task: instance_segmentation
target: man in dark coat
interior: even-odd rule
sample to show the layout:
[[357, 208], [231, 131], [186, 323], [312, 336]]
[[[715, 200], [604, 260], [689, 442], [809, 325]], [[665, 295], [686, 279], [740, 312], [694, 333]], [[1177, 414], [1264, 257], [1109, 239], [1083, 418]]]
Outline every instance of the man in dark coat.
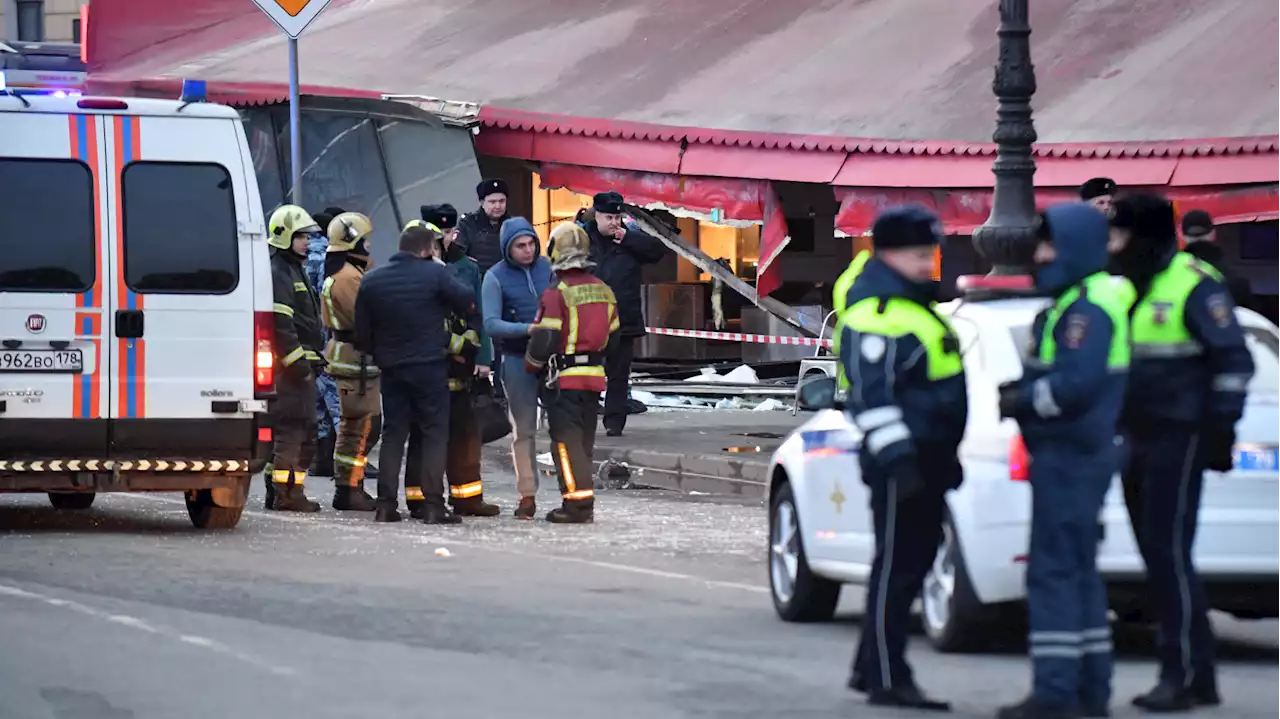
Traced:
[[1224, 276], [1224, 283], [1237, 306], [1248, 308], [1252, 307], [1253, 294], [1248, 280], [1239, 276], [1229, 267], [1222, 249], [1215, 241], [1215, 225], [1211, 215], [1206, 210], [1194, 209], [1184, 215], [1182, 222], [1182, 232], [1186, 243], [1185, 252], [1210, 265]]
[[596, 194], [593, 199], [594, 218], [583, 225], [591, 240], [591, 260], [596, 266], [595, 275], [612, 289], [616, 298], [620, 328], [616, 342], [610, 342], [605, 363], [607, 379], [603, 422], [608, 436], [621, 436], [626, 422], [630, 367], [632, 362], [635, 339], [645, 335], [645, 322], [641, 308], [641, 266], [661, 261], [666, 250], [661, 241], [633, 227], [625, 226], [622, 212], [623, 198], [621, 194], [610, 191]]
[[480, 202], [479, 209], [460, 218], [457, 224], [458, 233], [456, 241], [462, 251], [474, 259], [483, 274], [503, 259], [500, 237], [501, 224], [508, 218], [507, 207], [508, 185], [504, 180], [496, 178], [485, 178], [477, 187], [477, 195]]

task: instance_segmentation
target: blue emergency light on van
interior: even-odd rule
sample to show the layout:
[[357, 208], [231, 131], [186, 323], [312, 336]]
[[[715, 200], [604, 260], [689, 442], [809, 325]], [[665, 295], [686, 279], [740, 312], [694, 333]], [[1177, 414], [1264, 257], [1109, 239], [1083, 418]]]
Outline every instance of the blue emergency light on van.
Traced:
[[186, 103], [207, 102], [207, 83], [203, 80], [184, 79], [182, 83], [181, 92], [179, 100]]

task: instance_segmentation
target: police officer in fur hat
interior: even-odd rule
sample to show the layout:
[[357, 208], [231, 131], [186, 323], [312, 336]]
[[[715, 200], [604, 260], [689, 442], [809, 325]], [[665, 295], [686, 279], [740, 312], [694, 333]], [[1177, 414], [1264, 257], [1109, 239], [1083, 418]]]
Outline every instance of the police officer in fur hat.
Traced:
[[503, 259], [500, 243], [500, 229], [503, 222], [508, 219], [507, 202], [509, 190], [507, 182], [499, 178], [486, 178], [475, 188], [480, 205], [478, 210], [462, 217], [457, 224], [457, 241], [462, 251], [474, 259], [482, 273]]
[[1114, 203], [1118, 188], [1116, 183], [1113, 179], [1104, 177], [1094, 177], [1082, 184], [1079, 190], [1080, 198], [1100, 210], [1109, 218], [1114, 217]]

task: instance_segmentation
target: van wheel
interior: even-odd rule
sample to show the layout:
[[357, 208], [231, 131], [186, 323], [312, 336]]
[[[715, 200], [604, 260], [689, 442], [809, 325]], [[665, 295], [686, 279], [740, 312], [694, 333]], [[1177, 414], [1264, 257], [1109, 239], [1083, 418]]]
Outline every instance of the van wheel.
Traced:
[[818, 622], [831, 620], [837, 606], [842, 585], [812, 572], [807, 562], [798, 515], [791, 486], [785, 482], [778, 489], [771, 503], [770, 518], [769, 574], [772, 599], [778, 616], [787, 622]]
[[53, 507], [60, 510], [85, 510], [90, 508], [94, 502], [97, 494], [90, 492], [85, 493], [49, 493], [48, 496], [50, 502]]
[[213, 501], [211, 491], [206, 489], [193, 492], [189, 492], [184, 495], [189, 516], [194, 526], [201, 529], [231, 529], [237, 526], [243, 512], [244, 507], [223, 507], [216, 505]]
[[921, 591], [921, 617], [925, 634], [936, 649], [944, 653], [959, 653], [972, 651], [984, 647], [990, 640], [983, 606], [974, 594], [966, 568], [963, 553], [950, 517], [944, 521], [942, 543], [924, 581]]

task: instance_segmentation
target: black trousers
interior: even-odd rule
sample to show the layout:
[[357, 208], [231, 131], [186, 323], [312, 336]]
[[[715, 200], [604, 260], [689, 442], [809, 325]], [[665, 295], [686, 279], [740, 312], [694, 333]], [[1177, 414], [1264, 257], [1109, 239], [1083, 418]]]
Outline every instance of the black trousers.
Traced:
[[594, 495], [592, 455], [595, 441], [599, 396], [597, 392], [578, 390], [550, 390], [543, 388], [541, 399], [546, 409], [552, 446], [552, 456], [556, 466], [564, 507], [573, 510], [587, 510], [593, 507]]
[[606, 387], [603, 423], [606, 429], [620, 431], [624, 429], [627, 417], [627, 403], [629, 391], [629, 378], [634, 352], [634, 337], [618, 337], [610, 343], [605, 359]]
[[[449, 485], [450, 503], [456, 505], [483, 500], [483, 490], [481, 475], [481, 435], [472, 403], [470, 389], [450, 391], [447, 445], [445, 449], [445, 474]], [[406, 461], [406, 479], [421, 476], [421, 453], [415, 454], [411, 452]], [[410, 430], [409, 447], [422, 446], [421, 434], [416, 427]]]
[[1197, 527], [1203, 480], [1204, 462], [1198, 435], [1189, 430], [1163, 432], [1157, 435], [1127, 437], [1127, 462], [1122, 474], [1125, 500], [1136, 539], [1146, 567], [1150, 601], [1159, 618], [1160, 680], [1181, 686], [1192, 681], [1210, 681], [1215, 677], [1214, 636], [1207, 614], [1208, 602], [1204, 588], [1193, 564], [1192, 553]]
[[854, 657], [853, 672], [870, 690], [913, 685], [912, 671], [904, 658], [910, 625], [910, 608], [920, 593], [925, 575], [934, 561], [941, 538], [945, 503], [945, 488], [929, 486], [905, 501], [898, 501], [895, 479], [881, 472], [870, 472], [866, 478], [870, 488], [870, 502], [873, 519], [875, 551], [867, 588], [867, 595], [860, 642]]
[[277, 396], [271, 407], [274, 423], [273, 455], [268, 475], [275, 485], [303, 485], [316, 451], [318, 421], [316, 413], [317, 391], [314, 378], [299, 379], [286, 370], [277, 378]]
[[[450, 406], [446, 362], [440, 361], [383, 371], [381, 388], [383, 404], [383, 440], [378, 482], [378, 503], [393, 508], [398, 504], [401, 466], [404, 462], [406, 443], [411, 461], [407, 463], [404, 483], [406, 496], [411, 501], [420, 497], [429, 504], [443, 505], [445, 464]], [[420, 442], [409, 442], [411, 433], [417, 431]]]

